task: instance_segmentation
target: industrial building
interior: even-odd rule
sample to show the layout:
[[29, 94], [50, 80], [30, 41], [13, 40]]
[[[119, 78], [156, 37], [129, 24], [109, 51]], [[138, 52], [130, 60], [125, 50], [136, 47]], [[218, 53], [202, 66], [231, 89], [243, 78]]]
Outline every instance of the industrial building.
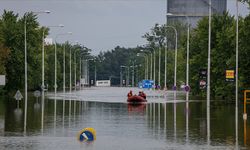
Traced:
[[[170, 23], [174, 22], [179, 21], [185, 24], [189, 23], [192, 27], [195, 27], [199, 19], [200, 20], [202, 17], [207, 16], [208, 16], [209, 10], [209, 0], [167, 0], [167, 22]], [[212, 14], [223, 14], [227, 9], [227, 0], [213, 0], [211, 1], [212, 5]]]

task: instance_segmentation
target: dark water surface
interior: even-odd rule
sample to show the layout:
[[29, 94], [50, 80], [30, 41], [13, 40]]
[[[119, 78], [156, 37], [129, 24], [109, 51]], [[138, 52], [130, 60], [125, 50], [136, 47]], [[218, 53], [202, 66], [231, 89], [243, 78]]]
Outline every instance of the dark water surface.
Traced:
[[[28, 105], [27, 126], [25, 132], [24, 125], [24, 100], [22, 100], [18, 106], [16, 101], [12, 98], [0, 97], [0, 149], [23, 149], [38, 150], [51, 149], [58, 150], [67, 149], [108, 150], [154, 150], [177, 149], [250, 149], [250, 124], [249, 117], [245, 122], [242, 118], [242, 103], [239, 104], [238, 122], [235, 118], [235, 105], [222, 102], [211, 101], [210, 114], [208, 114], [206, 100], [193, 100], [189, 99], [186, 103], [186, 95], [182, 92], [177, 92], [176, 98], [174, 92], [169, 92], [164, 96], [158, 96], [163, 94], [162, 92], [146, 91], [148, 98], [148, 103], [134, 106], [126, 104], [126, 93], [130, 90], [127, 88], [91, 88], [69, 94], [58, 93], [55, 98], [53, 93], [46, 94], [43, 109], [41, 96], [38, 100], [31, 94], [28, 100]], [[97, 140], [91, 143], [82, 143], [77, 140], [77, 135], [79, 131], [86, 127], [94, 127], [97, 133]], [[138, 92], [138, 88], [133, 90]], [[237, 126], [238, 124], [238, 132], [236, 132]]]

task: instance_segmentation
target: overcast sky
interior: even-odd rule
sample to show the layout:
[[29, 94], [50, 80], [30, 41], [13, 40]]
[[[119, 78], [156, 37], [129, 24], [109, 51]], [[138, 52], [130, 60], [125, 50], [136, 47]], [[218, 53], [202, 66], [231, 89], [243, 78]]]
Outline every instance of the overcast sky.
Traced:
[[[52, 28], [49, 37], [54, 38], [58, 33], [73, 32], [73, 34], [68, 36], [62, 36], [56, 41], [61, 42], [68, 40], [72, 42], [77, 41], [82, 44], [91, 49], [93, 54], [97, 54], [101, 51], [110, 50], [117, 46], [128, 47], [135, 47], [138, 45], [143, 45], [147, 43], [141, 36], [147, 32], [157, 23], [163, 24], [165, 22], [166, 0], [0, 0], [0, 13], [2, 14], [4, 9], [13, 11], [22, 15], [26, 12], [31, 11], [51, 10], [51, 14], [39, 14], [38, 20], [42, 26], [48, 26], [62, 24], [66, 27], [62, 28]], [[231, 14], [235, 14], [235, 0], [228, 0], [228, 9]], [[240, 14], [244, 16], [249, 13], [246, 5], [240, 4]]]

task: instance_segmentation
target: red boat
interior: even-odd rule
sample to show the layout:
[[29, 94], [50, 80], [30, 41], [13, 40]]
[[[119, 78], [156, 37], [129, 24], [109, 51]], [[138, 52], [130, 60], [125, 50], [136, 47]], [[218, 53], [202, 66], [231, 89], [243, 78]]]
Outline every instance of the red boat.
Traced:
[[143, 103], [148, 101], [144, 98], [140, 96], [135, 95], [130, 97], [127, 99], [127, 101], [128, 103], [133, 104], [138, 104]]

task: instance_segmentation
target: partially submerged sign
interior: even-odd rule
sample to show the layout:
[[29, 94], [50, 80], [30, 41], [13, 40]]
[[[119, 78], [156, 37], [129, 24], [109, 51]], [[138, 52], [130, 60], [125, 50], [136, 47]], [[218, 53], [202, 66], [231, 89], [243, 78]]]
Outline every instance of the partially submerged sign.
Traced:
[[154, 83], [154, 81], [152, 80], [143, 80], [142, 83], [142, 88], [144, 88], [149, 89], [153, 87]]
[[23, 97], [20, 91], [18, 90], [15, 95], [14, 98], [17, 100], [21, 100]]
[[233, 82], [235, 79], [235, 72], [232, 68], [231, 70], [226, 70], [226, 81], [231, 82]]
[[0, 85], [5, 85], [6, 83], [5, 79], [5, 75], [0, 75]]
[[37, 90], [34, 92], [34, 96], [36, 97], [40, 97], [41, 96], [41, 92]]
[[93, 141], [96, 140], [96, 132], [94, 128], [85, 128], [81, 130], [78, 134], [78, 140], [81, 142], [89, 141]]

